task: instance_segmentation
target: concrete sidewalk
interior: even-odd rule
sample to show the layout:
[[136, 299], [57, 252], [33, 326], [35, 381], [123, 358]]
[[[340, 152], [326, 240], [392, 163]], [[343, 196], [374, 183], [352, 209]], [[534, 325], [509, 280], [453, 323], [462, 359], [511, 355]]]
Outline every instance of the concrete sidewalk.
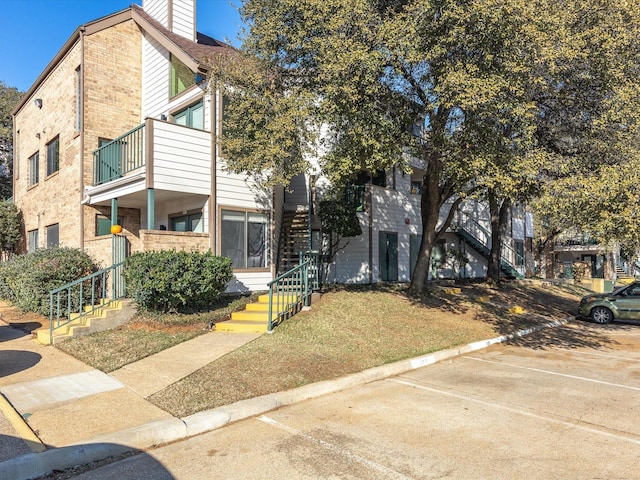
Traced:
[[61, 470], [132, 450], [142, 450], [198, 434], [286, 405], [398, 374], [535, 331], [567, 322], [554, 322], [506, 336], [474, 343], [426, 356], [398, 362], [337, 379], [308, 385], [292, 390], [238, 402], [229, 406], [203, 412], [177, 419], [144, 399], [238, 347], [257, 338], [259, 334], [210, 332], [108, 374], [96, 370], [52, 347], [38, 344], [31, 336], [4, 324], [0, 321], [0, 410], [4, 418], [0, 417], [0, 478], [27, 479], [39, 477], [55, 469]]
[[[37, 343], [33, 336], [5, 324], [0, 321], [0, 462], [19, 455], [34, 453], [91, 442], [93, 438], [102, 437], [155, 422], [176, 420], [170, 415], [144, 399], [150, 395], [165, 388], [227, 353], [256, 338], [260, 334], [238, 334], [219, 332], [210, 332], [129, 365], [109, 374], [98, 371], [57, 349]], [[0, 464], [0, 478], [5, 478]]]

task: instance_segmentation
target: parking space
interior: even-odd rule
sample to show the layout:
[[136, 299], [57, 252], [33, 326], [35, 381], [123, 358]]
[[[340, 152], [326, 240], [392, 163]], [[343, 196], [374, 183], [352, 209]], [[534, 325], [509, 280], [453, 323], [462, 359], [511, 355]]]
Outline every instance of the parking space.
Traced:
[[640, 328], [620, 325], [602, 326], [573, 321], [569, 326], [546, 330], [508, 345], [499, 345], [394, 377], [280, 409], [195, 438], [149, 452], [176, 478], [243, 478], [428, 479], [435, 478], [460, 479], [551, 479], [633, 479], [640, 478], [640, 462], [637, 455], [640, 439]]

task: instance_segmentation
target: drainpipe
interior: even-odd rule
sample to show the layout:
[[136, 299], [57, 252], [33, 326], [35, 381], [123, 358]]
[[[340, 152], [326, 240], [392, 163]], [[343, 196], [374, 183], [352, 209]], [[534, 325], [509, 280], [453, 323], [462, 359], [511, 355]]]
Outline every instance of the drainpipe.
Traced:
[[80, 249], [84, 250], [84, 228], [85, 224], [84, 219], [84, 210], [85, 208], [82, 200], [84, 199], [84, 180], [85, 170], [84, 166], [85, 160], [85, 152], [84, 117], [84, 81], [85, 75], [84, 56], [85, 52], [84, 37], [85, 30], [83, 26], [79, 31], [80, 39], [80, 79], [79, 92], [80, 100], [78, 108], [81, 110], [78, 113], [80, 121], [79, 129], [80, 137], [80, 174], [79, 172], [81, 202], [79, 206], [80, 213], [79, 218], [79, 243]]
[[211, 177], [209, 215], [209, 224], [210, 248], [215, 256], [217, 253], [217, 167], [217, 151], [218, 147], [217, 143], [218, 121], [218, 117], [217, 86], [215, 81], [212, 81], [213, 85], [210, 96], [212, 105], [211, 110], [212, 117], [211, 134]]
[[310, 252], [312, 249], [312, 190], [312, 176], [310, 173], [308, 176], [308, 246], [307, 250]]
[[365, 187], [366, 200], [365, 204], [368, 208], [368, 222], [369, 224], [368, 229], [369, 257], [369, 270], [368, 274], [369, 278], [369, 284], [373, 284], [373, 222], [373, 218], [372, 193], [372, 189], [371, 184], [367, 184]]

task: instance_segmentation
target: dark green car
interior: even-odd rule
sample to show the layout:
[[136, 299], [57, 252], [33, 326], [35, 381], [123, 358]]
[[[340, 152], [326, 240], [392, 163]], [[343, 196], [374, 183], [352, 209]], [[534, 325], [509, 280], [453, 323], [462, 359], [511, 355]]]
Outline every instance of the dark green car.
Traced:
[[640, 320], [640, 282], [636, 281], [611, 293], [605, 294], [593, 294], [585, 296], [581, 299], [579, 308], [581, 316], [589, 317], [595, 322], [601, 324], [605, 324], [615, 320]]

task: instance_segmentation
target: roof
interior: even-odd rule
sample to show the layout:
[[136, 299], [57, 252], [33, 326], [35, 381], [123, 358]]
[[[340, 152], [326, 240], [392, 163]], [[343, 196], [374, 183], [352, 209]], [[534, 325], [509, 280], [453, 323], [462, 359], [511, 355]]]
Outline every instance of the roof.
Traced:
[[133, 20], [145, 31], [155, 39], [172, 54], [177, 57], [190, 68], [194, 71], [207, 72], [206, 60], [225, 51], [234, 50], [231, 46], [199, 32], [196, 33], [196, 43], [177, 34], [173, 33], [144, 11], [139, 5], [134, 4], [126, 9], [98, 19], [78, 27], [41, 73], [33, 84], [27, 91], [12, 112], [13, 116], [27, 103], [34, 93], [45, 80], [51, 72], [80, 39], [82, 35], [89, 35], [105, 29], [128, 20]]

